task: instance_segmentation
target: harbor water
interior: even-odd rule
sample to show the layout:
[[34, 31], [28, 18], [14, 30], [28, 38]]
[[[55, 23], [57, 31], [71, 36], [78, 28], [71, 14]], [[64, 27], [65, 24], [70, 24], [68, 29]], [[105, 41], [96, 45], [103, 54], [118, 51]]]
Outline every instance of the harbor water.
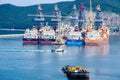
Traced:
[[72, 66], [76, 65], [80, 65], [86, 68], [90, 73], [90, 79], [88, 80], [120, 80], [120, 60], [119, 62], [120, 54], [120, 35], [111, 35], [110, 38], [109, 43], [101, 46], [72, 46], [62, 45], [62, 47], [66, 50], [63, 52], [51, 52], [51, 49], [55, 49], [56, 45], [23, 45], [22, 42], [22, 37], [14, 38], [15, 37], [9, 38], [0, 38], [0, 80], [68, 80], [68, 79], [63, 73], [61, 70], [62, 67], [66, 65], [72, 65]]

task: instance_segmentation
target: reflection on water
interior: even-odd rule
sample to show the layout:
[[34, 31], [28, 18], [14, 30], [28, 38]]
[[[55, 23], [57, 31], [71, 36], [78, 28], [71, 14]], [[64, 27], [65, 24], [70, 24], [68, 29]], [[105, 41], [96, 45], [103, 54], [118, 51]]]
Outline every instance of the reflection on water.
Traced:
[[109, 44], [108, 43], [103, 45], [97, 46], [91, 46], [85, 45], [85, 49], [84, 52], [85, 50], [85, 55], [86, 57], [98, 55], [105, 55], [109, 54]]
[[55, 80], [82, 80], [80, 79], [69, 79], [62, 73], [61, 68], [62, 67], [66, 65], [80, 65], [85, 67], [90, 73], [90, 79], [88, 80], [120, 80], [120, 63], [119, 59], [120, 57], [120, 36], [119, 35], [115, 36], [111, 36], [110, 43], [108, 44], [103, 45], [99, 46], [71, 46], [63, 45], [63, 48], [67, 51], [62, 53], [60, 52], [51, 52], [51, 49], [55, 49], [56, 45], [23, 45], [22, 42], [22, 38], [12, 38], [0, 39], [0, 80], [50, 80], [48, 79]]
[[68, 78], [68, 80], [89, 80], [89, 78]]

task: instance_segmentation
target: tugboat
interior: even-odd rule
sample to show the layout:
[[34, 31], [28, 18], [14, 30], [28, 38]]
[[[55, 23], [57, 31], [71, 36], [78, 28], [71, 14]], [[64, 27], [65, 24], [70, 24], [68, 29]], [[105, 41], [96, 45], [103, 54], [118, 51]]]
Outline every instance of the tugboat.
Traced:
[[82, 78], [86, 78], [89, 79], [89, 73], [84, 67], [80, 66], [71, 66], [67, 65], [67, 66], [62, 67], [62, 70], [65, 75], [69, 78], [80, 78], [78, 79]]

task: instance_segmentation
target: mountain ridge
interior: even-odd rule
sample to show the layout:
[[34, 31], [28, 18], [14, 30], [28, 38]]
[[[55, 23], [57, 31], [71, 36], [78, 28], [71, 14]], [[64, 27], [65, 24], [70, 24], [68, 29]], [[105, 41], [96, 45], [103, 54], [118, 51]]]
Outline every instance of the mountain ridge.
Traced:
[[[1, 13], [0, 20], [0, 28], [26, 28], [32, 27], [32, 25], [34, 25], [33, 21], [32, 21], [34, 17], [30, 17], [26, 15], [31, 14], [36, 14], [37, 10], [37, 5], [25, 6], [24, 7], [8, 4], [2, 4], [4, 5], [0, 5], [0, 15]], [[77, 0], [75, 1], [68, 1], [48, 4], [41, 4], [41, 6], [43, 9], [43, 13], [46, 14], [52, 14], [54, 10], [54, 5], [57, 4], [59, 9], [61, 10], [62, 14], [63, 15], [65, 16], [70, 14], [72, 12], [72, 8], [75, 3], [77, 6], [77, 10], [79, 9], [79, 5], [81, 2], [84, 3], [86, 11], [87, 10], [89, 10], [89, 0]], [[114, 2], [107, 0], [101, 0], [103, 1], [97, 0], [92, 1], [93, 5], [92, 4], [93, 10], [94, 12], [98, 3], [101, 5], [102, 11], [115, 12], [117, 14], [119, 14], [120, 12], [120, 7], [119, 9], [120, 3], [120, 1], [118, 0], [114, 1], [115, 4], [112, 3]]]

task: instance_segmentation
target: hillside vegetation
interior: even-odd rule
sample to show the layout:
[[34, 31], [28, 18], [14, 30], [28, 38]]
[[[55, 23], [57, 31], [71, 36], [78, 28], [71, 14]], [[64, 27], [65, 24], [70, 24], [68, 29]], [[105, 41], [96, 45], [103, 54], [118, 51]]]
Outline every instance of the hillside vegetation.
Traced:
[[[30, 17], [26, 15], [30, 14], [35, 14], [37, 11], [37, 5], [28, 6], [24, 7], [15, 6], [10, 4], [3, 4], [5, 5], [0, 5], [0, 28], [25, 28], [32, 27], [33, 24], [34, 26], [33, 19], [35, 17]], [[120, 13], [120, 0], [113, 0], [115, 1], [109, 0], [92, 0], [93, 11], [95, 11], [95, 9], [98, 3], [99, 5], [100, 3], [102, 10], [103, 11], [114, 12], [118, 14]], [[79, 9], [79, 5], [82, 1], [84, 3], [86, 11], [87, 10], [89, 10], [89, 0], [75, 0], [77, 1], [62, 2], [56, 3], [64, 16], [69, 15], [72, 11], [73, 4], [76, 4], [77, 5], [77, 9]], [[43, 9], [43, 13], [46, 14], [52, 14], [54, 10], [54, 5], [56, 4], [41, 4], [41, 5]]]

